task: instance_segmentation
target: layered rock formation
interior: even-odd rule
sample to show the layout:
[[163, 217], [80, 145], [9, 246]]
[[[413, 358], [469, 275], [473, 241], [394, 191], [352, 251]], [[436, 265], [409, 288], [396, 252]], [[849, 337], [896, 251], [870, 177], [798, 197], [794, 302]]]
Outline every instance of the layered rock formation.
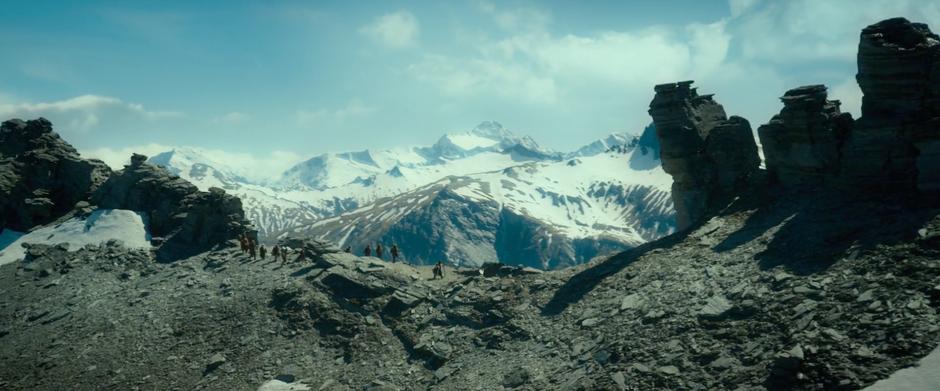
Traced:
[[863, 93], [862, 115], [844, 151], [843, 174], [845, 183], [881, 187], [926, 190], [940, 190], [940, 97], [940, 38], [924, 24], [910, 22], [903, 18], [893, 18], [866, 27], [862, 32], [859, 45], [857, 81]]
[[822, 85], [809, 85], [787, 91], [781, 99], [785, 105], [779, 114], [774, 116], [769, 123], [761, 126], [758, 131], [764, 151], [765, 162], [770, 178], [778, 181], [785, 185], [820, 185], [832, 180], [838, 174], [840, 150], [854, 123], [849, 113], [840, 113], [840, 102], [835, 100], [827, 100], [827, 88]]
[[839, 102], [826, 100], [825, 86], [805, 86], [788, 91], [783, 97], [784, 109], [759, 130], [769, 173], [784, 186], [809, 185], [833, 185], [849, 189], [892, 191], [940, 191], [940, 69], [940, 39], [923, 24], [910, 22], [902, 18], [893, 18], [871, 25], [862, 31], [859, 47], [857, 80], [863, 93], [862, 117], [853, 123], [849, 114], [839, 113]]
[[77, 202], [84, 200], [107, 178], [111, 171], [103, 162], [95, 160], [83, 160], [73, 147], [59, 137], [48, 120], [41, 118], [24, 122], [16, 119], [4, 122], [0, 128], [0, 230], [7, 228], [24, 232], [35, 226], [48, 223], [72, 209]]
[[160, 259], [172, 259], [206, 250], [214, 245], [236, 238], [240, 234], [247, 231], [249, 224], [245, 218], [240, 199], [225, 193], [223, 189], [212, 188], [207, 192], [200, 192], [194, 185], [168, 172], [163, 168], [146, 163], [146, 156], [134, 154], [131, 159], [131, 164], [111, 176], [92, 196], [92, 202], [102, 208], [135, 210], [147, 213], [152, 236], [164, 238], [160, 253]]
[[660, 142], [663, 168], [674, 180], [672, 190], [679, 228], [686, 228], [701, 217], [715, 200], [747, 183], [758, 169], [760, 162], [751, 129], [746, 119], [734, 116], [728, 119], [722, 106], [713, 100], [712, 95], [698, 95], [696, 89], [691, 87], [692, 81], [656, 85], [655, 90], [656, 94], [650, 105], [649, 112], [653, 119]]

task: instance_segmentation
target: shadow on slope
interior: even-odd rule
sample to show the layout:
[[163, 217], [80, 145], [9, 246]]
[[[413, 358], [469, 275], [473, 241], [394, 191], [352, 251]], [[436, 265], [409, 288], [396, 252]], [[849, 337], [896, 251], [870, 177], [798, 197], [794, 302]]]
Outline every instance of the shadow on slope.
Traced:
[[665, 237], [655, 241], [649, 242], [611, 257], [594, 266], [581, 271], [573, 276], [560, 287], [542, 309], [541, 314], [546, 317], [560, 314], [571, 304], [579, 301], [605, 279], [619, 272], [642, 256], [654, 250], [669, 248], [683, 241], [692, 232], [700, 225], [694, 225], [688, 229]]
[[813, 274], [824, 270], [840, 259], [854, 259], [861, 253], [879, 246], [914, 240], [917, 230], [938, 213], [930, 209], [932, 201], [901, 195], [881, 195], [877, 198], [858, 198], [851, 200], [836, 193], [818, 191], [811, 194], [787, 194], [760, 207], [748, 217], [742, 228], [731, 234], [712, 249], [717, 252], [728, 252], [743, 247], [753, 247], [756, 253], [752, 256], [763, 270], [783, 265], [790, 273], [802, 275]]

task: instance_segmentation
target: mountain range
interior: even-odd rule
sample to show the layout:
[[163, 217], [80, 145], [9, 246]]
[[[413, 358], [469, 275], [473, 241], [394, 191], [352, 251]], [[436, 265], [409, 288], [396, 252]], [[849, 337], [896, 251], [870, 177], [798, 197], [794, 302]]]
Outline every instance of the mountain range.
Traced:
[[212, 158], [200, 148], [181, 147], [152, 156], [148, 162], [162, 166], [204, 190], [217, 186], [242, 199], [247, 218], [257, 227], [261, 241], [267, 243], [290, 236], [309, 235], [360, 251], [370, 243], [398, 244], [408, 262], [420, 264], [444, 261], [453, 264], [475, 266], [489, 261], [545, 268], [554, 268], [583, 263], [596, 255], [630, 248], [675, 231], [675, 216], [669, 195], [670, 177], [660, 168], [658, 143], [652, 125], [640, 135], [614, 134], [565, 154], [542, 147], [529, 136], [518, 136], [495, 121], [486, 121], [467, 132], [446, 134], [429, 146], [321, 154], [292, 166], [276, 178], [258, 181], [239, 169]]

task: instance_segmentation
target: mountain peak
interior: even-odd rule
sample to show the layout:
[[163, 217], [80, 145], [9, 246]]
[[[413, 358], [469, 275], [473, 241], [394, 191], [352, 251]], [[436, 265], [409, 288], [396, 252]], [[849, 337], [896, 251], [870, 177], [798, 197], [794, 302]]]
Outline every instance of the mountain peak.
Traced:
[[514, 137], [513, 133], [503, 127], [499, 122], [493, 121], [483, 121], [470, 131], [469, 134], [492, 139], [497, 140], [509, 139]]

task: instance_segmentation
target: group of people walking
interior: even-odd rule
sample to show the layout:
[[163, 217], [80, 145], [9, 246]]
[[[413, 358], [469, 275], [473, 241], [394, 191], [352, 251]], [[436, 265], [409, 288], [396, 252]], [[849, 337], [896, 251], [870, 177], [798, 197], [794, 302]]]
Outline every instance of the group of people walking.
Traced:
[[[243, 234], [239, 236], [240, 247], [243, 253], [249, 255], [251, 259], [258, 259], [259, 255], [261, 260], [266, 259], [268, 252], [264, 245], [260, 245], [251, 237], [247, 234]], [[283, 263], [287, 263], [287, 257], [290, 249], [286, 247], [282, 247], [278, 245], [274, 245], [271, 249], [271, 254], [276, 262], [279, 258]]]
[[[381, 244], [379, 243], [373, 247], [371, 244], [367, 244], [363, 250], [363, 256], [369, 257], [373, 256], [384, 260], [384, 250]], [[434, 266], [432, 270], [433, 274], [433, 279], [444, 278], [444, 266], [443, 262], [438, 261]], [[389, 250], [392, 262], [397, 262], [400, 255], [400, 250], [396, 244], [393, 244]], [[348, 253], [352, 252], [352, 248], [348, 246], [343, 250]]]
[[[381, 244], [376, 244], [374, 248], [374, 255], [373, 252], [373, 247], [369, 244], [367, 244], [363, 251], [363, 255], [367, 257], [374, 256], [380, 259], [384, 259], [384, 250]], [[400, 255], [400, 251], [397, 245], [393, 244], [389, 250], [392, 262], [397, 262]], [[351, 252], [351, 247], [347, 247], [345, 252]]]
[[[252, 259], [258, 259], [259, 255], [262, 260], [266, 259], [268, 252], [264, 245], [259, 245], [256, 240], [246, 233], [242, 233], [238, 238], [240, 245], [241, 251]], [[286, 263], [291, 249], [286, 246], [282, 246], [275, 244], [271, 249], [270, 253], [276, 261], [280, 259], [282, 263]], [[363, 255], [367, 257], [376, 257], [383, 260], [385, 250], [380, 243], [374, 246], [367, 244], [363, 250]], [[434, 279], [440, 278], [444, 279], [444, 265], [439, 260], [432, 269]], [[397, 262], [401, 254], [399, 248], [396, 244], [392, 244], [388, 251], [392, 262]], [[297, 261], [303, 261], [306, 257], [306, 252], [303, 248], [298, 251]], [[352, 248], [348, 246], [343, 250], [348, 253], [352, 253]]]

